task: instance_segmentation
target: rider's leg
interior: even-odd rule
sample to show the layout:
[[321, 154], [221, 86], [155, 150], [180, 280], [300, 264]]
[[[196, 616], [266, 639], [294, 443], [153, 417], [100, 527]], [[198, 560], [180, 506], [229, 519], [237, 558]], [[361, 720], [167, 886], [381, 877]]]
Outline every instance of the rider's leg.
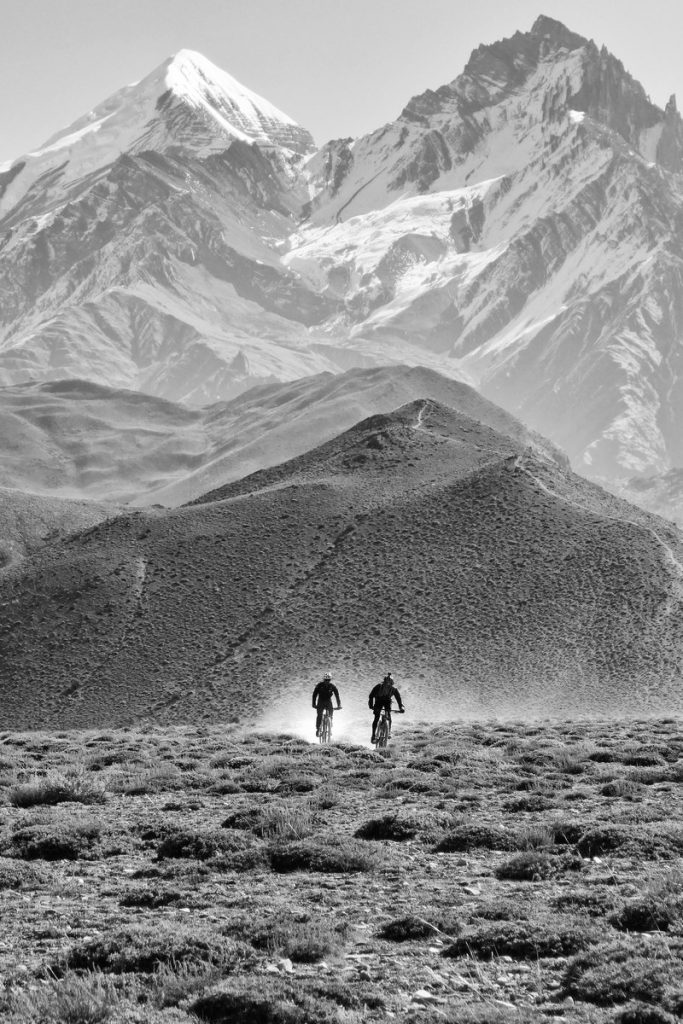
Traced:
[[374, 712], [374, 716], [372, 726], [372, 735], [371, 742], [375, 741], [376, 732], [377, 724], [378, 723], [381, 711], [381, 705], [379, 702], [375, 704]]
[[317, 706], [316, 729], [316, 736], [319, 736], [321, 724], [323, 712], [323, 704], [321, 703]]

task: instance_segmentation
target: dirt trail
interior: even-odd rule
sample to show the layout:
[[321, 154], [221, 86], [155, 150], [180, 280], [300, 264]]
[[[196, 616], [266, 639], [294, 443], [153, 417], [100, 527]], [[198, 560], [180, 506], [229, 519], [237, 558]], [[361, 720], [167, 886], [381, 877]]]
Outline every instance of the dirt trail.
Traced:
[[428, 404], [425, 399], [418, 413], [417, 419], [413, 425], [413, 429], [418, 430], [423, 430], [422, 424], [424, 413]]
[[[672, 548], [659, 535], [653, 528], [629, 519], [609, 515], [605, 513], [600, 513], [601, 518], [620, 523], [627, 523], [638, 529], [650, 534], [662, 550], [664, 562], [668, 564], [674, 579], [673, 584], [678, 598], [683, 602], [683, 565], [676, 557]], [[525, 473], [542, 490], [547, 494], [575, 508], [586, 510], [581, 504], [559, 494], [551, 489], [529, 470], [524, 464], [522, 456], [518, 456], [514, 467]]]

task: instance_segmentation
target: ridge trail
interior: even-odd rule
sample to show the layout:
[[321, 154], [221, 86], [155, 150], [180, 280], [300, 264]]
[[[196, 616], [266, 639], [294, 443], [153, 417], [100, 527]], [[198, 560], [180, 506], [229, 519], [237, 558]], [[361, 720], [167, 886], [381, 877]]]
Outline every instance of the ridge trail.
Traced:
[[[678, 577], [674, 584], [679, 598], [683, 601], [683, 564], [677, 559], [671, 546], [664, 541], [653, 528], [637, 522], [631, 519], [626, 519], [601, 513], [601, 518], [619, 523], [627, 523], [638, 529], [649, 533], [663, 550], [664, 561], [669, 564], [674, 576]], [[573, 507], [586, 511], [586, 507], [571, 499], [563, 496], [550, 488], [524, 465], [522, 456], [518, 456], [514, 466], [523, 472], [532, 480], [547, 494]]]
[[427, 406], [427, 401], [425, 400], [422, 405], [418, 413], [417, 419], [413, 425], [413, 429], [418, 430], [423, 430], [422, 424], [424, 413]]

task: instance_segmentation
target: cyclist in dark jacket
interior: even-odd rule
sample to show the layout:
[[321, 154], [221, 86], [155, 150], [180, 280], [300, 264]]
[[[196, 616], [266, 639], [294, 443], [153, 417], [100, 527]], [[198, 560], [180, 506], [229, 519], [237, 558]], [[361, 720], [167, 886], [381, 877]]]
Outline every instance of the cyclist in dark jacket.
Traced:
[[323, 713], [327, 709], [332, 717], [333, 713], [332, 697], [336, 698], [337, 710], [341, 709], [340, 697], [337, 688], [331, 681], [331, 676], [328, 671], [324, 676], [322, 681], [317, 684], [313, 692], [312, 701], [313, 708], [317, 708], [316, 729], [316, 736], [320, 736], [320, 731]]
[[382, 681], [373, 688], [369, 696], [368, 706], [374, 713], [371, 742], [375, 742], [376, 729], [382, 710], [386, 710], [389, 726], [391, 730], [391, 704], [392, 698], [396, 699], [401, 714], [404, 710], [400, 693], [395, 686], [391, 673], [387, 673]]

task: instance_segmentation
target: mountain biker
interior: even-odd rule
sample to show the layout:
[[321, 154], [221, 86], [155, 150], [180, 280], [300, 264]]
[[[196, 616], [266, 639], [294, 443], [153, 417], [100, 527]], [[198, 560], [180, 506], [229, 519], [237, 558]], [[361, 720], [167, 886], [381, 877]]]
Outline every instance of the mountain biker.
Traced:
[[320, 736], [320, 730], [324, 711], [328, 709], [330, 716], [334, 715], [332, 701], [333, 695], [336, 700], [337, 706], [337, 710], [341, 709], [340, 697], [337, 688], [331, 681], [331, 674], [327, 671], [321, 680], [316, 686], [313, 692], [312, 699], [312, 704], [313, 708], [317, 708], [316, 729], [316, 736]]
[[376, 728], [382, 711], [386, 710], [389, 727], [391, 730], [391, 704], [392, 698], [396, 699], [400, 714], [405, 711], [400, 694], [396, 687], [391, 673], [387, 673], [382, 681], [373, 688], [369, 695], [368, 706], [374, 713], [371, 742], [375, 743]]

